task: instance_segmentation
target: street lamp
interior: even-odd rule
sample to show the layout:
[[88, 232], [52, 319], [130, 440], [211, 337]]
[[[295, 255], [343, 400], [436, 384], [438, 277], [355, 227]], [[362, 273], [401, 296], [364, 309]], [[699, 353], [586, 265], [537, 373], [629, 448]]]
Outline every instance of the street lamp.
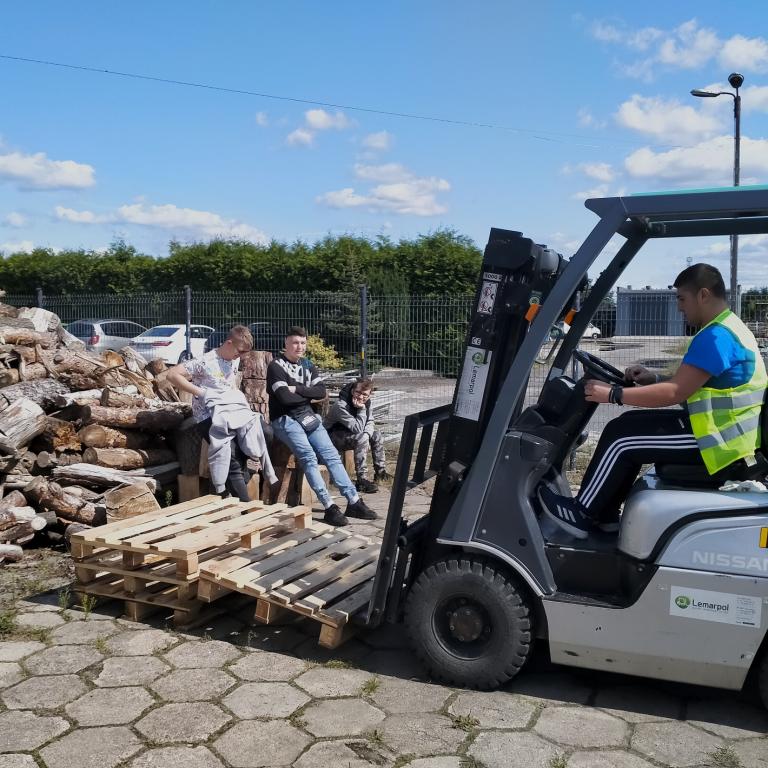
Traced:
[[[728, 78], [729, 84], [735, 89], [735, 93], [730, 91], [723, 91], [715, 92], [696, 89], [691, 90], [691, 95], [704, 98], [713, 98], [723, 95], [731, 96], [734, 100], [734, 159], [733, 182], [734, 187], [738, 187], [740, 182], [740, 140], [741, 97], [738, 89], [743, 85], [744, 77], [741, 73], [731, 73]], [[730, 309], [740, 317], [741, 303], [738, 288], [738, 235], [730, 235]]]

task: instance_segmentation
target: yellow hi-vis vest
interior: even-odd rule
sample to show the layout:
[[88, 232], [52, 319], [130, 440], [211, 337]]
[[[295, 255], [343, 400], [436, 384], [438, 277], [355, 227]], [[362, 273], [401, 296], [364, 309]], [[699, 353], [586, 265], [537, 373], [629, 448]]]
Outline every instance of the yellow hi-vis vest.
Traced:
[[754, 336], [736, 315], [726, 309], [703, 328], [717, 324], [728, 330], [742, 346], [754, 353], [755, 363], [753, 374], [749, 381], [737, 387], [722, 389], [703, 387], [686, 400], [693, 433], [696, 438], [705, 465], [710, 475], [741, 459], [750, 459], [760, 445], [760, 422], [762, 406], [768, 381], [765, 366]]

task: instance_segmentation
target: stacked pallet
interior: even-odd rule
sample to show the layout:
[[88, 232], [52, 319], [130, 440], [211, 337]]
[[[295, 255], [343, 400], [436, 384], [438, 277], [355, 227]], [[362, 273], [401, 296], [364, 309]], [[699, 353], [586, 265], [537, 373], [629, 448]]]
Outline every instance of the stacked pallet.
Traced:
[[74, 534], [70, 541], [76, 576], [75, 590], [86, 595], [123, 600], [126, 617], [136, 620], [159, 609], [172, 610], [175, 625], [187, 625], [198, 615], [204, 604], [197, 600], [197, 584], [201, 564], [243, 547], [252, 547], [260, 543], [262, 536], [267, 538], [306, 527], [311, 521], [310, 509], [300, 507], [290, 508], [283, 504], [267, 505], [260, 501], [246, 503], [210, 495], [161, 510], [147, 513]]

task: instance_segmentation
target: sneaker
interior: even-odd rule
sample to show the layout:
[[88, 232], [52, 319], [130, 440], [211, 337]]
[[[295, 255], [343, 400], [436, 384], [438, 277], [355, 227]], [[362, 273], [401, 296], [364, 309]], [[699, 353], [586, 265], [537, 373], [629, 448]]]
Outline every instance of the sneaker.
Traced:
[[604, 533], [611, 534], [617, 533], [620, 528], [620, 520], [610, 521], [601, 522], [596, 525], [597, 528]]
[[586, 539], [589, 531], [592, 526], [592, 521], [584, 512], [582, 506], [577, 500], [555, 494], [547, 485], [543, 485], [539, 488], [538, 495], [545, 515], [575, 538]]
[[347, 518], [336, 504], [333, 504], [325, 510], [323, 522], [333, 526], [340, 527], [348, 525], [349, 522]]
[[374, 482], [385, 482], [391, 480], [392, 476], [384, 469], [375, 471], [374, 478]]
[[373, 520], [379, 518], [375, 511], [368, 507], [363, 500], [360, 498], [354, 503], [349, 502], [346, 511], [346, 515], [349, 517], [358, 518], [368, 520]]
[[356, 481], [355, 486], [358, 491], [362, 493], [375, 493], [379, 491], [378, 486], [374, 483], [365, 478], [361, 478]]

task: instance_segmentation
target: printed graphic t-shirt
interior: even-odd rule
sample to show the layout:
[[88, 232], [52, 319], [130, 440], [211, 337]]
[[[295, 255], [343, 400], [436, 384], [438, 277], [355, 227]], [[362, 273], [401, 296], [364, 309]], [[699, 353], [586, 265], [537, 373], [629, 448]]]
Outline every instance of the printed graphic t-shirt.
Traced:
[[[190, 374], [192, 383], [205, 389], [227, 390], [236, 388], [236, 374], [239, 368], [239, 359], [228, 361], [221, 358], [216, 350], [212, 350], [200, 357], [187, 361], [182, 364], [185, 370]], [[200, 422], [211, 416], [210, 410], [206, 407], [204, 398], [194, 396], [192, 402], [192, 414], [195, 421]]]

